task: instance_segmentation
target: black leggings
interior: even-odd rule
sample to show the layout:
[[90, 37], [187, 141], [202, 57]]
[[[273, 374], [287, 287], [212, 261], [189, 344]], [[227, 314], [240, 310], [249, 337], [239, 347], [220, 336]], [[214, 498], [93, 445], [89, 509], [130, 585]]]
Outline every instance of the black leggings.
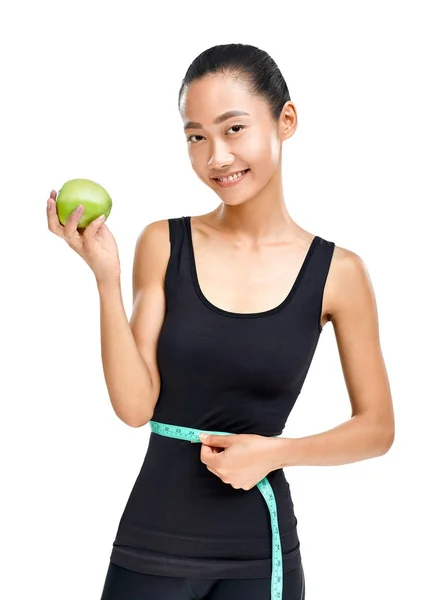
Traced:
[[[107, 573], [102, 594], [101, 600], [263, 600], [271, 600], [271, 577], [258, 579], [217, 579], [190, 578], [162, 576], [142, 573], [125, 568], [110, 562]], [[305, 600], [305, 582], [302, 564], [298, 567], [283, 574], [283, 593], [282, 600]]]

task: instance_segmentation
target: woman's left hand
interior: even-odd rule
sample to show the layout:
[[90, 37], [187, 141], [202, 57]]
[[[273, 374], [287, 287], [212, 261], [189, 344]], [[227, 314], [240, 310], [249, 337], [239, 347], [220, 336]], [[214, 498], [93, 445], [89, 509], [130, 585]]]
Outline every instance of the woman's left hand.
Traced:
[[[206, 439], [200, 438], [202, 444], [201, 453], [201, 460], [211, 472], [218, 476], [224, 482], [230, 484], [233, 488], [249, 490], [262, 480], [270, 472], [279, 468], [276, 453], [278, 449], [278, 438], [269, 437], [252, 434], [237, 434], [223, 435], [209, 434]], [[226, 449], [221, 452], [221, 448]]]

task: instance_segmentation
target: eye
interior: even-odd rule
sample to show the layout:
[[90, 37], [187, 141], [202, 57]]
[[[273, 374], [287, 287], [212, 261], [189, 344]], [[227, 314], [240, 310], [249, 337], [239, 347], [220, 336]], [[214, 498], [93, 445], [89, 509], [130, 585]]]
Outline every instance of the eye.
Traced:
[[[187, 141], [193, 143], [195, 143], [191, 141], [192, 136], [193, 137], [198, 138], [202, 138], [203, 136], [195, 134], [187, 137]], [[245, 127], [244, 125], [238, 124], [230, 127], [227, 131], [231, 130], [229, 129], [237, 128], [244, 129]], [[237, 132], [234, 133], [238, 133], [238, 130]]]
[[[245, 126], [240, 124], [240, 125], [238, 124], [236, 125], [231, 126], [228, 130], [237, 127], [243, 129], [244, 129]], [[237, 131], [236, 133], [238, 133]]]
[[201, 138], [203, 136], [197, 135], [193, 134], [195, 135], [191, 135], [187, 137], [187, 141], [192, 143], [191, 140], [192, 137], [197, 137]]

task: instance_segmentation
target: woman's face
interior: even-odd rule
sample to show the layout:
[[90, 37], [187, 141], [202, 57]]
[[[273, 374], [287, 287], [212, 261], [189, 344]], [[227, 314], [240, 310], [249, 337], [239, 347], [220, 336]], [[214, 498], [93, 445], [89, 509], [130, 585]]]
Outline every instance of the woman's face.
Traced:
[[[192, 166], [198, 177], [218, 194], [225, 203], [239, 203], [257, 194], [267, 183], [281, 166], [280, 162], [282, 141], [293, 134], [296, 124], [295, 110], [286, 103], [278, 123], [274, 122], [269, 112], [268, 106], [262, 97], [251, 95], [235, 78], [218, 75], [211, 75], [192, 83], [182, 97], [180, 110], [184, 125], [188, 151]], [[230, 187], [220, 187], [213, 178], [245, 169], [250, 169], [238, 183]], [[215, 122], [223, 113], [234, 110], [249, 113], [244, 115], [229, 116], [226, 120]], [[284, 118], [285, 107], [288, 118]]]

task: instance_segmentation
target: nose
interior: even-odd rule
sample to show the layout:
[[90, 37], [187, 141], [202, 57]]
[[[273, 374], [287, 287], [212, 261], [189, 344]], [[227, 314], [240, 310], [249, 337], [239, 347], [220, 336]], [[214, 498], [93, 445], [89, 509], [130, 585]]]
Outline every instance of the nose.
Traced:
[[215, 145], [212, 154], [208, 163], [208, 167], [216, 170], [221, 170], [221, 169], [230, 165], [234, 163], [234, 157], [224, 148], [220, 145]]

